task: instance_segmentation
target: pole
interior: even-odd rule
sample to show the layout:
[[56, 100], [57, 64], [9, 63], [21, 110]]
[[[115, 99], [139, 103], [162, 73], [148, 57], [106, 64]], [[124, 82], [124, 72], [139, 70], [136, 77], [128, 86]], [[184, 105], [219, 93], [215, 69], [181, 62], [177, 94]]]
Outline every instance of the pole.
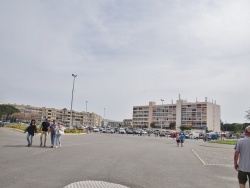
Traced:
[[104, 109], [104, 114], [103, 123], [104, 128], [105, 126], [105, 107]]
[[86, 126], [88, 126], [88, 118], [87, 109], [87, 105], [88, 101], [86, 101]]
[[74, 78], [73, 79], [73, 83], [72, 94], [71, 103], [71, 107], [70, 120], [70, 129], [72, 127], [72, 123], [73, 121], [72, 116], [72, 112], [73, 100], [74, 86], [75, 79], [77, 76], [77, 75], [72, 74], [72, 75]]
[[[162, 118], [164, 117], [164, 113], [162, 113], [161, 122], [161, 132], [162, 130]], [[164, 100], [162, 99], [161, 98], [162, 104], [162, 112], [164, 112], [163, 108], [163, 104]]]

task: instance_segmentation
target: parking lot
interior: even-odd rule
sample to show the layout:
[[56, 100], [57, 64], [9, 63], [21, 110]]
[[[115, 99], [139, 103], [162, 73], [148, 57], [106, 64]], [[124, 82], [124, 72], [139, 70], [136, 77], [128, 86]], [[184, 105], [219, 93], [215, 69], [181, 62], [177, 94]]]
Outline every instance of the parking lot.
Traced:
[[[0, 128], [0, 160], [1, 168], [0, 177], [1, 187], [5, 188], [26, 187], [64, 187], [72, 183], [76, 182], [92, 180], [114, 183], [126, 186], [132, 188], [144, 188], [201, 187], [208, 188], [212, 187], [229, 188], [238, 186], [237, 179], [237, 174], [234, 170], [230, 160], [228, 160], [233, 158], [233, 148], [207, 144], [200, 140], [195, 140], [187, 139], [184, 144], [184, 147], [177, 147], [175, 142], [172, 138], [148, 136], [137, 136], [122, 134], [111, 134], [93, 133], [82, 135], [63, 135], [62, 140], [62, 148], [39, 148], [39, 135], [34, 136], [34, 146], [30, 148], [26, 146], [25, 134], [21, 132], [4, 128]], [[227, 154], [221, 157], [221, 153]], [[223, 161], [227, 161], [224, 165]]]

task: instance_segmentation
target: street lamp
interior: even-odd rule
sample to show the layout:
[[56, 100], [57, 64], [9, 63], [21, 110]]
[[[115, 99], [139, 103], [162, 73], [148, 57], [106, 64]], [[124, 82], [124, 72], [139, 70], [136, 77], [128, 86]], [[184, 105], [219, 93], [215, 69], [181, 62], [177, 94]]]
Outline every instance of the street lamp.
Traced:
[[87, 105], [88, 101], [86, 101], [86, 125], [88, 125], [88, 120], [87, 109]]
[[71, 104], [71, 108], [70, 121], [70, 129], [72, 126], [72, 110], [73, 100], [74, 86], [75, 79], [77, 76], [78, 75], [73, 74], [72, 75], [74, 78], [73, 77], [73, 82], [72, 95]]
[[105, 128], [105, 107], [104, 109], [104, 114], [103, 121], [103, 125]]
[[[162, 129], [162, 119], [164, 115], [164, 113], [162, 113], [161, 122], [161, 131]], [[163, 104], [164, 100], [162, 99], [161, 98], [162, 104], [162, 111], [164, 112], [163, 108]]]

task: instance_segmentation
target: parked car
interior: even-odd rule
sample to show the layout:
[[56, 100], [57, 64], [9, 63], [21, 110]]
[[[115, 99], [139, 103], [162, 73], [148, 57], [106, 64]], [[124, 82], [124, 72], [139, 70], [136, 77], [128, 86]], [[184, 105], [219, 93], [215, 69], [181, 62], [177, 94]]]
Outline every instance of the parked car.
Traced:
[[145, 130], [141, 130], [141, 134], [148, 134]]
[[159, 135], [161, 136], [159, 137], [165, 137], [166, 135], [164, 131], [161, 131]]
[[124, 128], [120, 128], [119, 131], [120, 134], [126, 134], [126, 132]]
[[233, 134], [229, 136], [229, 139], [237, 139], [237, 136], [234, 134]]
[[135, 132], [131, 129], [127, 129], [126, 132], [128, 134], [133, 134]]
[[192, 138], [191, 137], [190, 134], [185, 134], [185, 138], [188, 139]]
[[115, 131], [111, 128], [107, 128], [109, 129], [106, 129], [106, 133], [109, 133], [113, 134], [114, 132]]
[[94, 132], [99, 132], [99, 129], [98, 128], [94, 128], [93, 131]]
[[217, 140], [219, 138], [218, 134], [209, 134], [208, 136], [208, 140]]

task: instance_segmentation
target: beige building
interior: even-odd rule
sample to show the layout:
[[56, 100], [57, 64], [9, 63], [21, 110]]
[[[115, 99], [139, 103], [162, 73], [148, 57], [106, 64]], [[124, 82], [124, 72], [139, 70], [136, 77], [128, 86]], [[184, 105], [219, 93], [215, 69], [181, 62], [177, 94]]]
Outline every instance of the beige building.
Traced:
[[124, 119], [123, 122], [123, 126], [126, 127], [131, 127], [132, 125], [132, 119]]
[[[32, 119], [30, 118], [34, 118], [38, 123], [42, 121], [46, 118], [47, 118], [51, 121], [56, 120], [57, 122], [61, 122], [67, 125], [69, 125], [70, 121], [70, 110], [65, 109], [67, 108], [61, 109], [50, 108], [42, 107], [36, 107], [28, 105], [9, 104], [20, 110], [21, 113], [25, 115], [23, 116], [27, 118], [24, 118], [26, 121]], [[73, 111], [72, 109], [72, 125], [75, 126], [83, 125], [84, 126], [96, 126], [101, 125], [101, 123], [102, 117], [92, 112], [93, 113], [87, 112], [81, 112]]]
[[137, 106], [133, 107], [133, 127], [149, 128], [152, 123], [158, 128], [162, 128], [166, 129], [169, 128], [170, 123], [176, 123], [176, 130], [179, 131], [181, 126], [186, 126], [191, 127], [192, 130], [211, 130], [216, 132], [220, 132], [220, 106], [215, 103], [217, 102], [208, 102], [206, 97], [205, 102], [188, 102], [185, 100], [180, 99], [175, 102], [177, 103], [168, 104], [164, 104], [158, 105], [154, 102], [149, 102], [149, 105]]

